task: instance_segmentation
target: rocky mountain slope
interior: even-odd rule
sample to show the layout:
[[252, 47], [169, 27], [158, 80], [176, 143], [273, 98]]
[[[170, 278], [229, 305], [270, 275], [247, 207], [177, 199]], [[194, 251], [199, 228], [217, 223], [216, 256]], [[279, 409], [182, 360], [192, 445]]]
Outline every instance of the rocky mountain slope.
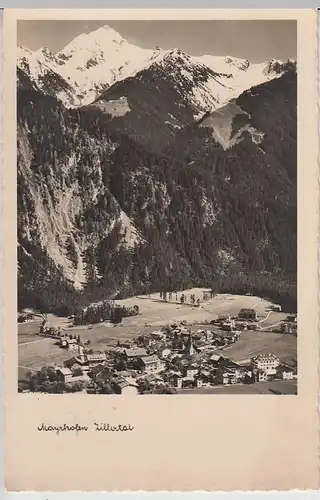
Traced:
[[[163, 59], [111, 87], [91, 106], [68, 109], [43, 86], [19, 66], [18, 79], [18, 219], [19, 295], [20, 305], [38, 305], [45, 309], [71, 312], [76, 305], [116, 294], [140, 293], [161, 288], [186, 288], [191, 285], [206, 286], [224, 282], [230, 291], [245, 274], [262, 283], [267, 279], [274, 293], [290, 294], [285, 283], [294, 281], [296, 274], [296, 76], [294, 68], [279, 69], [278, 77], [244, 92], [227, 106], [228, 111], [221, 121], [205, 112], [208, 80], [211, 84], [209, 109], [221, 97], [213, 90], [223, 85], [222, 77], [206, 66], [186, 60], [187, 55], [173, 51]], [[170, 114], [176, 126], [161, 140], [164, 118]], [[191, 100], [195, 88], [199, 91], [194, 105]], [[97, 106], [102, 102], [109, 102], [108, 110]], [[201, 119], [197, 116], [200, 101], [203, 105]], [[60, 84], [59, 92], [68, 92], [68, 88]], [[121, 106], [110, 107], [113, 101], [121, 101]], [[131, 110], [129, 114], [122, 113], [129, 105]]]
[[[251, 88], [254, 82], [258, 83], [262, 81], [275, 79], [289, 71], [294, 71], [294, 63], [288, 63], [282, 66], [278, 63], [253, 65], [251, 74], [251, 66], [242, 68], [239, 61], [230, 58], [216, 61], [217, 58], [213, 58], [220, 72], [232, 67], [237, 67], [237, 74], [216, 72], [207, 65], [194, 61], [192, 57], [179, 50], [174, 50], [169, 52], [160, 60], [156, 60], [146, 69], [129, 78], [119, 81], [102, 93], [96, 101], [90, 105], [97, 108], [106, 115], [106, 119], [111, 127], [121, 133], [127, 134], [135, 140], [155, 151], [159, 151], [166, 146], [179, 130], [196, 122], [214, 110], [220, 115], [224, 105], [228, 106], [230, 100], [241, 94], [242, 90]], [[234, 66], [235, 60], [239, 64]], [[245, 74], [239, 76], [241, 72]]]

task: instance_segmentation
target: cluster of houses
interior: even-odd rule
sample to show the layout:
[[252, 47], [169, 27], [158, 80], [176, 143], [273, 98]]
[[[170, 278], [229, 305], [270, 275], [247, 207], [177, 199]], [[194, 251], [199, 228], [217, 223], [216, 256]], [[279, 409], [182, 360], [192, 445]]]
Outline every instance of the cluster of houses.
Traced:
[[261, 354], [251, 359], [251, 366], [253, 371], [254, 379], [260, 382], [275, 378], [285, 380], [291, 380], [297, 377], [296, 369], [287, 366], [281, 363], [279, 358], [270, 352], [269, 354]]
[[281, 331], [282, 333], [291, 334], [295, 336], [297, 336], [297, 315], [289, 315], [281, 324]]
[[34, 320], [34, 315], [32, 312], [28, 312], [24, 311], [22, 313], [18, 314], [18, 318], [17, 319], [18, 323], [26, 323], [30, 322]]
[[220, 385], [246, 384], [274, 379], [291, 379], [296, 377], [296, 371], [282, 364], [279, 358], [273, 354], [261, 354], [241, 364], [221, 355], [225, 349], [240, 338], [241, 331], [249, 329], [258, 322], [256, 314], [250, 310], [242, 310], [237, 318], [222, 317], [212, 322], [212, 326], [192, 331], [183, 324], [174, 324], [147, 334], [143, 334], [132, 340], [107, 347], [104, 352], [89, 352], [76, 338], [60, 337], [60, 345], [75, 353], [61, 366], [54, 367], [59, 378], [62, 382], [84, 381], [87, 392], [98, 392], [106, 386], [117, 394], [134, 393], [153, 393], [210, 387]]

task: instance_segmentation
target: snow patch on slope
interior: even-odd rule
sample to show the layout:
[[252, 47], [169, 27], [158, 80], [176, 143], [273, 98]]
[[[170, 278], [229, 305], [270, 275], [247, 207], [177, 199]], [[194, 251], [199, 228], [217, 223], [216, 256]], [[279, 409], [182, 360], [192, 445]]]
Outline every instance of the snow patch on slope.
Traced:
[[[264, 138], [264, 134], [251, 125], [249, 121], [250, 119], [250, 115], [234, 102], [229, 102], [228, 104], [216, 110], [199, 123], [199, 126], [212, 129], [212, 134], [215, 140], [226, 150], [243, 140], [245, 132], [249, 133], [252, 140], [255, 144], [260, 144]], [[244, 115], [247, 122], [238, 128], [238, 130], [234, 130], [234, 120], [237, 115]]]

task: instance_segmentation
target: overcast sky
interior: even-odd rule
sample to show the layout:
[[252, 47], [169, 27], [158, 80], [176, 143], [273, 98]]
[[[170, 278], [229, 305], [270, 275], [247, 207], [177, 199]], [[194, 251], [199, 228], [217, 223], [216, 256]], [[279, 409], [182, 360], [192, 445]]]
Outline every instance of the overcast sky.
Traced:
[[39, 20], [35, 21], [18, 21], [18, 44], [33, 50], [46, 46], [54, 53], [62, 49], [75, 37], [83, 32], [88, 33], [103, 25], [108, 25], [117, 31], [129, 42], [145, 48], [154, 48], [158, 46], [165, 49], [172, 48], [179, 48], [193, 55], [211, 54], [216, 55], [227, 55], [248, 59], [252, 62], [260, 62], [274, 58], [283, 60], [297, 57], [297, 38], [296, 21], [288, 20], [271, 21], [261, 20], [244, 21], [240, 20], [224, 21], [219, 20], [211, 21], [93, 21], [72, 21]]

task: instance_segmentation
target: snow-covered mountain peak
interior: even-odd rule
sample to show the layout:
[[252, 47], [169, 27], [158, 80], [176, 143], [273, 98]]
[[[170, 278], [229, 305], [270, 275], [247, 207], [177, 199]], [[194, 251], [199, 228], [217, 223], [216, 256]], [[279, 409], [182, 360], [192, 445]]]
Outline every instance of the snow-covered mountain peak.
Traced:
[[43, 56], [48, 57], [54, 57], [53, 53], [50, 51], [48, 47], [45, 46], [35, 51], [35, 55], [39, 57]]
[[189, 58], [191, 57], [182, 50], [178, 48], [174, 48], [172, 49], [168, 49], [167, 52], [168, 56], [179, 57], [185, 57]]
[[121, 35], [107, 25], [101, 27], [96, 30], [89, 33], [83, 33], [77, 36], [62, 50], [58, 54], [58, 56], [62, 56], [65, 60], [65, 57], [72, 56], [82, 51], [88, 52], [107, 51], [111, 49], [112, 45], [116, 45], [129, 44], [123, 39]]
[[[24, 47], [20, 46], [17, 49], [17, 59], [18, 67], [28, 74], [32, 79], [36, 78], [40, 75], [43, 76], [44, 70], [44, 60], [43, 62], [37, 57], [37, 53], [30, 50]], [[44, 59], [42, 56], [42, 60]]]
[[270, 63], [271, 65], [276, 63], [280, 64], [284, 64], [282, 63], [284, 62], [278, 59], [273, 58], [269, 61], [269, 65]]
[[30, 50], [25, 47], [21, 46], [18, 46], [17, 49], [17, 58], [18, 64], [21, 59], [26, 58], [28, 59], [32, 57], [34, 53]]
[[180, 66], [184, 64], [188, 64], [192, 62], [192, 57], [188, 54], [182, 50], [178, 48], [173, 48], [175, 49], [164, 49], [155, 52], [155, 56], [157, 57], [157, 61], [160, 62], [161, 60], [165, 63], [168, 62], [177, 64]]
[[48, 47], [44, 46], [33, 53], [33, 58], [34, 58], [38, 59], [41, 63], [45, 63], [47, 65], [53, 70], [52, 66], [59, 65], [63, 64], [65, 62], [58, 58], [50, 51]]
[[150, 60], [154, 54], [153, 50], [145, 49], [131, 44], [123, 38], [119, 33], [107, 26], [104, 26], [88, 34], [82, 34], [78, 36], [73, 40], [61, 51], [57, 55], [57, 59], [64, 62], [60, 69], [60, 73], [75, 87], [77, 94], [80, 98], [83, 105], [93, 102], [100, 93], [114, 83], [135, 74], [146, 66], [151, 64]]
[[239, 70], [243, 70], [243, 71], [248, 69], [250, 65], [250, 61], [247, 59], [243, 59], [232, 57], [228, 55], [225, 58], [225, 62], [230, 65], [235, 67], [239, 69]]
[[109, 41], [111, 40], [112, 42], [121, 44], [121, 43], [125, 42], [124, 38], [115, 30], [110, 27], [111, 26], [105, 25], [90, 33], [89, 36], [91, 36], [97, 40], [105, 41]]
[[278, 73], [282, 72], [284, 64], [285, 64], [283, 61], [279, 60], [272, 58], [274, 59], [269, 60], [265, 65], [265, 73], [267, 74], [274, 73]]
[[202, 85], [202, 96], [200, 100], [206, 103], [201, 108], [207, 107], [207, 103], [221, 103], [232, 97], [253, 86], [279, 76], [285, 72], [289, 63], [283, 63], [274, 59], [266, 63], [252, 64], [247, 60], [229, 56], [204, 55], [199, 57], [192, 56], [179, 48], [163, 49], [158, 46], [154, 49], [147, 49], [131, 44], [116, 31], [105, 25], [89, 33], [80, 33], [63, 49], [54, 55], [46, 46], [33, 52], [23, 47], [18, 47], [18, 67], [27, 73], [35, 85], [45, 91], [48, 84], [48, 73], [54, 88], [46, 90], [52, 95], [56, 94], [57, 82], [59, 89], [63, 89], [63, 103], [69, 107], [89, 104], [96, 100], [102, 93], [115, 83], [138, 74], [143, 70], [152, 69], [158, 65], [169, 78], [171, 73], [183, 93], [183, 81], [190, 88], [194, 85], [194, 92], [197, 93], [196, 87]]

